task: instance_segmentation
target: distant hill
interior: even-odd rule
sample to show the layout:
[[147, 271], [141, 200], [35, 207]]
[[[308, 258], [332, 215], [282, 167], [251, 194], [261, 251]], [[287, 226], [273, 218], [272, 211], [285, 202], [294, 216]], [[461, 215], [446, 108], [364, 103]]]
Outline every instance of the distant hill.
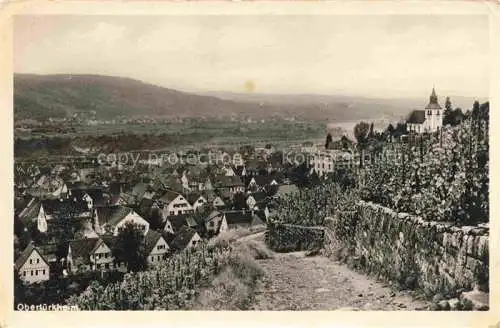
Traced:
[[[235, 116], [239, 117], [266, 118], [275, 117], [320, 120], [335, 122], [376, 119], [393, 120], [403, 117], [412, 109], [411, 102], [404, 102], [336, 96], [296, 95], [266, 95], [219, 93], [203, 94], [189, 93], [157, 86], [128, 78], [94, 75], [48, 75], [14, 74], [14, 111], [15, 119], [45, 119], [49, 117], [63, 117], [78, 112], [87, 112], [96, 111], [96, 118], [109, 119], [119, 116], [134, 117], [142, 116], [186, 118], [190, 117], [221, 118]], [[418, 106], [425, 105], [426, 98], [418, 100]]]

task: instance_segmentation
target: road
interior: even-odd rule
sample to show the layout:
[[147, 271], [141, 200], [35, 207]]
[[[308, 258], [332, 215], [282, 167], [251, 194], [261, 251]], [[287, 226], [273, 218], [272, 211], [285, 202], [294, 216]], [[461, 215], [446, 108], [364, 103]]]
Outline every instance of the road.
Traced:
[[[265, 270], [265, 277], [257, 284], [254, 303], [251, 310], [426, 310], [431, 306], [429, 302], [416, 299], [407, 292], [396, 291], [372, 278], [352, 270], [342, 264], [320, 255], [307, 257], [303, 251], [293, 253], [274, 253], [273, 259], [258, 260], [260, 265]], [[264, 242], [263, 233], [246, 236], [245, 238]]]

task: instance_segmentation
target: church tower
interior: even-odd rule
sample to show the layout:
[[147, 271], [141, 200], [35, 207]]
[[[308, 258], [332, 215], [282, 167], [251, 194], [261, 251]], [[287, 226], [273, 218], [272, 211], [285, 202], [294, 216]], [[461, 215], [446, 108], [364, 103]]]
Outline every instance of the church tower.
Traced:
[[435, 89], [433, 86], [432, 92], [429, 98], [429, 102], [425, 109], [425, 123], [424, 130], [428, 132], [435, 132], [442, 127], [443, 123], [443, 111], [438, 102], [438, 98], [435, 91]]

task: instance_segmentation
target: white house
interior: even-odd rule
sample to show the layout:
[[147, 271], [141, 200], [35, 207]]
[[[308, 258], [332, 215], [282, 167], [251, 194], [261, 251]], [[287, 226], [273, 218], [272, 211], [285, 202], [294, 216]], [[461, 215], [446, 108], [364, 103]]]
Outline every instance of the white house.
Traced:
[[49, 280], [50, 268], [48, 261], [44, 257], [40, 251], [31, 243], [30, 243], [15, 262], [15, 268], [19, 275], [22, 280], [27, 283], [34, 283]]
[[150, 265], [156, 265], [164, 262], [165, 259], [170, 250], [170, 248], [166, 241], [161, 234], [155, 231], [151, 230], [145, 235], [145, 245], [146, 245], [145, 249], [147, 256], [147, 260]]
[[428, 105], [425, 108], [425, 110], [414, 110], [410, 115], [407, 121], [407, 128], [408, 132], [421, 133], [430, 133], [438, 131], [443, 126], [443, 122], [444, 112], [440, 106], [438, 102], [438, 98], [436, 94], [434, 87], [430, 96]]
[[189, 202], [185, 197], [178, 193], [172, 191], [168, 191], [158, 200], [164, 204], [163, 213], [164, 217], [176, 215], [192, 213], [194, 212], [193, 208]]

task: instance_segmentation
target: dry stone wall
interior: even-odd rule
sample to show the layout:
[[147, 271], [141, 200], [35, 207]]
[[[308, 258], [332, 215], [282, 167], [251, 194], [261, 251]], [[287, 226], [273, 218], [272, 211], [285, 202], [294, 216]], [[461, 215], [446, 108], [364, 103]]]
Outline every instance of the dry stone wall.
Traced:
[[360, 201], [355, 212], [339, 212], [335, 217], [325, 219], [325, 237], [324, 249], [327, 254], [345, 262], [352, 262], [362, 270], [387, 280], [394, 281], [407, 288], [420, 289], [430, 294], [440, 293], [446, 297], [456, 297], [461, 291], [474, 289], [487, 292], [489, 275], [488, 225], [458, 227], [441, 222], [427, 222], [416, 216], [395, 212], [382, 206]]
[[284, 224], [269, 224], [265, 236], [266, 244], [273, 250], [277, 252], [285, 252], [317, 250], [321, 249], [323, 247], [324, 239], [324, 227], [308, 227], [296, 225]]

